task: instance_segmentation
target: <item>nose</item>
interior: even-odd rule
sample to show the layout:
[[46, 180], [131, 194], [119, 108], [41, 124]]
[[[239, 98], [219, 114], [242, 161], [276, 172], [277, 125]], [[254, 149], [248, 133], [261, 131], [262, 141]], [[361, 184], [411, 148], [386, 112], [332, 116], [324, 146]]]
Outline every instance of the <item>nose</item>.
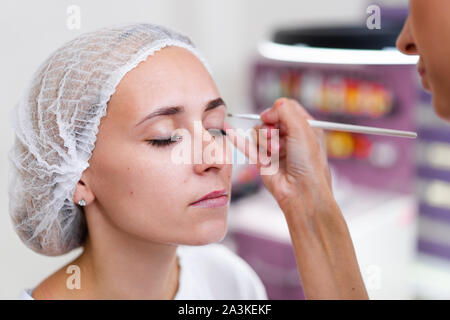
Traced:
[[231, 164], [229, 150], [230, 150], [226, 137], [221, 135], [214, 130], [212, 134], [202, 126], [202, 137], [194, 137], [194, 139], [202, 139], [201, 147], [195, 150], [196, 146], [195, 143], [193, 152], [194, 156], [194, 159], [201, 159], [201, 163], [194, 163], [194, 171], [198, 174], [204, 174], [207, 172], [219, 172], [227, 166]]
[[411, 25], [409, 15], [405, 22], [401, 32], [397, 39], [396, 44], [398, 50], [405, 54], [410, 55], [417, 55], [418, 51], [416, 46], [414, 37]]

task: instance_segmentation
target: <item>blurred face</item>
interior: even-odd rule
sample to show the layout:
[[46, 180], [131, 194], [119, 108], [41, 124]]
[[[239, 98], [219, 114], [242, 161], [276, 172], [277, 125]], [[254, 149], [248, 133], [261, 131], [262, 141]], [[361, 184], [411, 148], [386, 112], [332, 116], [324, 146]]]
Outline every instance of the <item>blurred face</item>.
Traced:
[[[214, 81], [201, 62], [187, 50], [179, 47], [166, 47], [147, 59], [125, 75], [109, 102], [106, 116], [101, 121], [93, 154], [82, 178], [95, 198], [92, 203], [110, 224], [118, 230], [145, 240], [161, 243], [199, 245], [222, 240], [226, 232], [226, 216], [229, 201], [231, 170], [230, 154], [222, 151], [224, 158], [214, 163], [193, 163], [194, 153], [203, 151], [223, 131], [226, 109]], [[177, 145], [189, 142], [188, 136], [178, 135], [180, 129], [194, 138], [194, 122], [201, 125], [201, 133], [205, 140], [197, 151], [192, 149], [192, 162], [179, 164], [173, 163], [171, 154]], [[215, 199], [192, 204], [212, 191], [225, 191], [226, 196], [211, 195]], [[180, 139], [171, 139], [176, 134]]]
[[450, 1], [436, 0], [410, 0], [410, 14], [397, 41], [397, 46], [399, 50], [406, 54], [420, 54], [420, 59], [418, 69], [421, 75], [424, 88], [428, 91], [432, 93], [434, 107], [437, 114], [444, 119], [450, 121], [450, 20], [448, 16], [450, 12]]

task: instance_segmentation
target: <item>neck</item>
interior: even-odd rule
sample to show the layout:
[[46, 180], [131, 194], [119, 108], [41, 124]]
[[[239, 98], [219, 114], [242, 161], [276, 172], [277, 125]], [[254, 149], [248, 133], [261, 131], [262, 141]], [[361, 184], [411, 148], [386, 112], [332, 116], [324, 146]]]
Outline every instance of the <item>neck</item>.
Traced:
[[93, 221], [88, 221], [89, 236], [86, 240], [83, 253], [75, 262], [81, 269], [81, 285], [84, 295], [94, 298], [103, 299], [173, 299], [178, 289], [179, 267], [176, 253], [177, 245], [156, 243], [134, 237], [116, 228], [103, 219], [101, 214], [96, 212], [89, 217], [98, 217]]

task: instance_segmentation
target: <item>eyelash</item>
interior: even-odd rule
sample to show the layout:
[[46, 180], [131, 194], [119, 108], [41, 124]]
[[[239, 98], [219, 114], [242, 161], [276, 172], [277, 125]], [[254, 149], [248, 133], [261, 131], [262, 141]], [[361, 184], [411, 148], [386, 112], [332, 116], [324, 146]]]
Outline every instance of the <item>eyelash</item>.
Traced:
[[[159, 139], [147, 140], [147, 142], [154, 146], [158, 147], [162, 147], [167, 146], [173, 143], [180, 141], [181, 140], [173, 139], [172, 141], [172, 136], [171, 138], [165, 139]], [[219, 131], [222, 136], [226, 136], [227, 135], [225, 131], [222, 129], [209, 129], [207, 130]], [[181, 139], [181, 136], [173, 136], [176, 137], [180, 137]]]

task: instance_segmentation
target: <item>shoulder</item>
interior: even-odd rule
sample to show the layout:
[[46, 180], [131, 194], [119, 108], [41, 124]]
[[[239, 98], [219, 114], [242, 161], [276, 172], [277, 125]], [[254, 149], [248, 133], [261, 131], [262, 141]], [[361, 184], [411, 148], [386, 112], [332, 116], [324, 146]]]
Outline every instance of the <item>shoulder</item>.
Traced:
[[70, 263], [57, 270], [42, 281], [36, 286], [32, 289], [28, 288], [22, 291], [20, 295], [20, 299], [45, 300], [50, 300], [61, 299], [65, 300], [74, 298], [74, 294], [77, 294], [79, 290], [68, 290], [66, 286], [67, 275], [65, 271]]
[[267, 295], [263, 284], [259, 277], [249, 264], [223, 244], [215, 243], [201, 246], [179, 246], [180, 257], [188, 267], [200, 277], [205, 278], [214, 293], [220, 293], [220, 297], [216, 299], [267, 299]]

